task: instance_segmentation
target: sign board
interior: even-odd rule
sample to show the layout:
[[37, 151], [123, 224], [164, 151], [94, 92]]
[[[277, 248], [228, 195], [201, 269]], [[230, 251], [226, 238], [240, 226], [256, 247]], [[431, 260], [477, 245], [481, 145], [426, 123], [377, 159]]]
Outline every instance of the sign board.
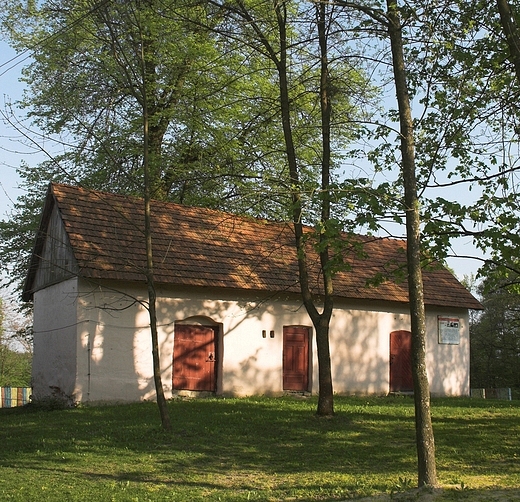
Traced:
[[438, 317], [438, 338], [439, 344], [449, 344], [458, 345], [460, 342], [460, 319], [456, 318]]

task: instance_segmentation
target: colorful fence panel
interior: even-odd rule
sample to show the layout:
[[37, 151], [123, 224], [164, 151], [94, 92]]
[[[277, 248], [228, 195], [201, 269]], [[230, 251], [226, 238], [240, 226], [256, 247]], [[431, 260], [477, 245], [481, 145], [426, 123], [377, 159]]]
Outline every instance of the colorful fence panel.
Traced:
[[26, 405], [30, 402], [31, 391], [31, 387], [2, 387], [0, 390], [0, 408], [9, 408]]

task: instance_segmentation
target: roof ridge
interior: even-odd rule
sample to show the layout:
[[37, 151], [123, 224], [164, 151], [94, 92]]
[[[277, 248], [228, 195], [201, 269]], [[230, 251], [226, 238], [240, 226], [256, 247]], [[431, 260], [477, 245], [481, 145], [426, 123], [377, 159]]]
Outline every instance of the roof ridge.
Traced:
[[[160, 208], [166, 206], [174, 207], [184, 212], [193, 212], [202, 211], [208, 213], [219, 214], [226, 217], [232, 217], [242, 219], [245, 221], [272, 224], [279, 224], [283, 225], [292, 223], [293, 222], [278, 221], [249, 215], [233, 213], [220, 209], [210, 208], [202, 206], [187, 205], [171, 201], [163, 201], [159, 199], [151, 199], [151, 204]], [[106, 196], [106, 198], [117, 198], [125, 200], [132, 199], [135, 201], [144, 201], [144, 197], [131, 194], [130, 195], [111, 192], [95, 189], [87, 188], [80, 185], [71, 185], [53, 182], [50, 186], [61, 188], [65, 190], [75, 190], [87, 193], [95, 194], [101, 198], [101, 196]]]

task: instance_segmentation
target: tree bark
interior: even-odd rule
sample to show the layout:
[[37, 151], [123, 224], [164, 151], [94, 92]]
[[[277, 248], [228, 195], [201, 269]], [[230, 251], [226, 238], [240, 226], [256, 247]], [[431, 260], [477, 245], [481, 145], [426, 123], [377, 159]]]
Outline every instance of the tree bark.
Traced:
[[[152, 351], [153, 371], [157, 402], [160, 414], [163, 429], [171, 431], [171, 424], [162, 382], [160, 363], [160, 357], [157, 326], [156, 303], [156, 294], [154, 276], [152, 244], [151, 211], [150, 183], [147, 164], [147, 156], [146, 152], [144, 156], [145, 174], [145, 194], [144, 198], [145, 204], [144, 214], [145, 220], [145, 235], [147, 264], [146, 269], [146, 275], [148, 294], [148, 307], [150, 323]], [[148, 124], [145, 118], [145, 138]], [[147, 142], [145, 139], [145, 151]]]
[[426, 322], [421, 264], [421, 244], [419, 203], [416, 180], [414, 137], [413, 122], [407, 84], [402, 35], [402, 28], [396, 0], [387, 0], [388, 29], [392, 53], [394, 78], [400, 121], [402, 172], [404, 183], [404, 201], [406, 214], [408, 284], [412, 338], [412, 363], [414, 390], [416, 437], [418, 464], [418, 486], [437, 486], [434, 437], [431, 419], [429, 388], [426, 367]]
[[508, 0], [497, 0], [497, 7], [499, 12], [501, 25], [506, 39], [509, 50], [509, 59], [514, 66], [517, 82], [520, 85], [520, 32], [513, 12]]
[[[325, 235], [322, 230], [319, 237], [320, 241], [320, 262], [323, 279], [324, 301], [323, 309], [320, 315], [315, 321], [319, 370], [319, 385], [318, 414], [328, 416], [334, 414], [333, 397], [333, 386], [331, 368], [329, 333], [330, 320], [332, 315], [334, 290], [332, 273], [330, 267], [329, 246], [326, 241], [330, 236]], [[322, 149], [321, 172], [321, 219], [322, 229], [326, 228], [331, 216], [330, 172], [331, 166], [331, 105], [328, 54], [328, 43], [326, 21], [326, 12], [327, 6], [325, 2], [319, 2], [316, 7], [317, 22], [320, 50], [320, 97], [321, 119]]]
[[[287, 6], [285, 2], [274, 1], [273, 6], [277, 23], [279, 47], [274, 47], [270, 41], [270, 37], [256, 21], [242, 0], [237, 0], [237, 7], [228, 5], [227, 8], [241, 16], [254, 32], [263, 48], [262, 52], [275, 64], [278, 77], [280, 113], [289, 178], [292, 217], [295, 236], [295, 247], [297, 252], [300, 289], [303, 303], [316, 331], [316, 340], [318, 356], [319, 392], [317, 415], [330, 415], [334, 414], [333, 401], [333, 391], [329, 339], [329, 326], [333, 308], [332, 272], [329, 263], [329, 246], [325, 240], [331, 237], [322, 232], [313, 243], [308, 243], [303, 223], [304, 219], [300, 175], [292, 127], [290, 85], [288, 74]], [[330, 217], [330, 196], [329, 192], [330, 166], [330, 106], [327, 52], [327, 31], [325, 27], [326, 11], [326, 3], [316, 5], [317, 21], [320, 27], [321, 69], [320, 99], [322, 115], [322, 137], [323, 141], [321, 194], [323, 194], [320, 227], [325, 228]], [[320, 254], [322, 286], [321, 299], [317, 299], [310, 286], [306, 246], [318, 244], [320, 248]], [[321, 314], [317, 305], [323, 301]]]
[[[283, 3], [277, 3], [275, 7], [278, 25], [280, 44], [280, 54], [278, 64], [281, 116], [291, 183], [292, 211], [299, 270], [300, 288], [304, 305], [315, 327], [318, 358], [319, 390], [317, 414], [323, 416], [329, 416], [334, 414], [333, 397], [333, 389], [330, 354], [329, 335], [329, 327], [333, 306], [333, 293], [331, 272], [328, 263], [328, 246], [321, 246], [320, 259], [324, 290], [324, 306], [321, 313], [317, 310], [315, 299], [310, 289], [305, 246], [305, 239], [302, 221], [303, 217], [298, 166], [291, 125], [289, 86], [287, 74], [287, 49], [286, 16]], [[327, 74], [326, 45], [322, 39], [325, 35], [325, 28], [321, 27], [320, 42], [322, 53], [322, 78], [320, 94], [322, 110], [322, 134], [328, 143], [324, 147], [322, 163], [322, 191], [325, 195], [322, 202], [322, 223], [326, 223], [330, 215], [330, 197], [327, 193], [330, 175], [330, 108], [323, 109], [325, 105], [330, 105], [328, 95], [328, 79], [323, 76]], [[318, 23], [323, 23], [324, 12], [318, 6]]]
[[[152, 352], [153, 370], [156, 398], [160, 414], [162, 427], [167, 431], [171, 431], [171, 424], [161, 376], [159, 343], [158, 340], [156, 306], [156, 293], [154, 275], [152, 239], [151, 210], [151, 199], [152, 181], [150, 161], [150, 144], [149, 119], [147, 95], [147, 79], [144, 52], [142, 52], [142, 66], [143, 70], [142, 81], [143, 138], [143, 160], [144, 182], [144, 228], [146, 251], [146, 269], [145, 273], [146, 277], [148, 293], [148, 307], [150, 323]], [[146, 44], [142, 43], [143, 51]]]

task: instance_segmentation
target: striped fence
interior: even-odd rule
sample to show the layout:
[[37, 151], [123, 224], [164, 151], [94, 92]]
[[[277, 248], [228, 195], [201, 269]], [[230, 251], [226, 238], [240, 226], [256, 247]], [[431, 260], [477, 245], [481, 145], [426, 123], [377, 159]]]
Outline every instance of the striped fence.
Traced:
[[31, 388], [29, 387], [0, 387], [0, 408], [10, 408], [24, 405], [30, 402]]

